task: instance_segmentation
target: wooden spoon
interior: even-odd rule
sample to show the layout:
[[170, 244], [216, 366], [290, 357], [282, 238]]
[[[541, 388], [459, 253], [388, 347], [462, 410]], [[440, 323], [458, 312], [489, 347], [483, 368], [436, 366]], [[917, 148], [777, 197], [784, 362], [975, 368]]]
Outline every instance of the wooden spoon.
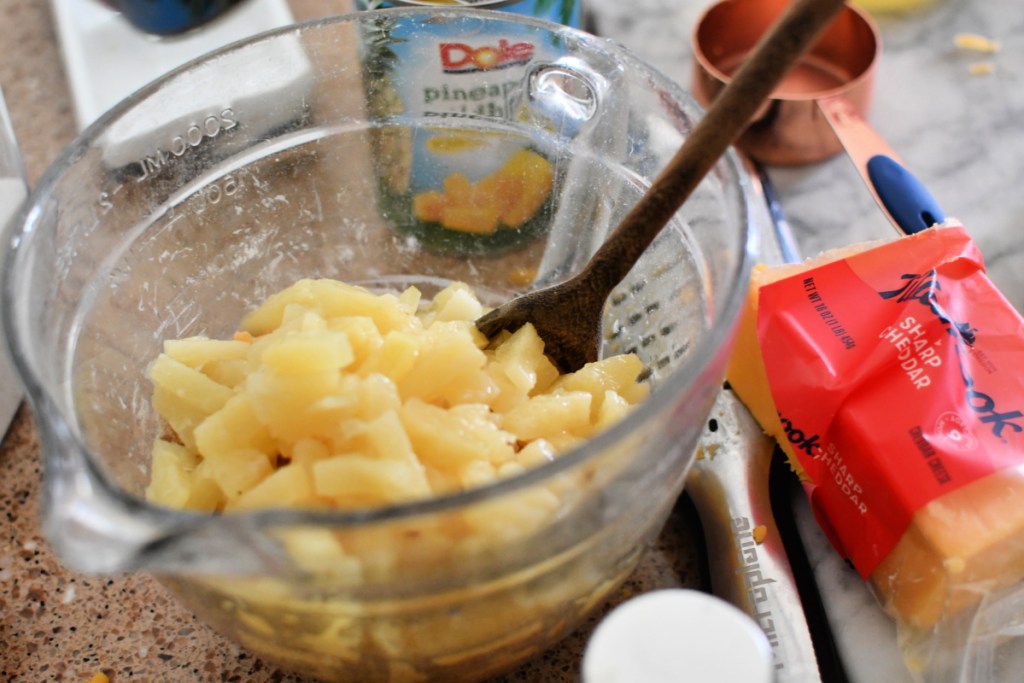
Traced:
[[607, 297], [703, 178], [744, 129], [787, 72], [844, 4], [844, 0], [796, 0], [764, 36], [726, 87], [720, 93], [646, 193], [619, 224], [579, 274], [564, 282], [519, 296], [478, 319], [475, 325], [490, 338], [503, 329], [515, 330], [530, 321], [545, 344], [545, 353], [567, 373], [598, 359], [602, 313]]

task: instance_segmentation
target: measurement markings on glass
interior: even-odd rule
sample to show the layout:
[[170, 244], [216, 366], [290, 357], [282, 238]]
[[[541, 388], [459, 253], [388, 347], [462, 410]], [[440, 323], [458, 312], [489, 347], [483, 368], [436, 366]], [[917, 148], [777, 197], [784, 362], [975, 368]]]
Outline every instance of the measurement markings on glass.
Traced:
[[189, 196], [186, 200], [186, 205], [189, 212], [197, 214], [203, 213], [208, 207], [217, 205], [226, 198], [230, 198], [246, 187], [246, 176], [251, 181], [252, 185], [259, 186], [259, 181], [252, 170], [243, 169], [236, 173], [226, 175], [219, 179], [208, 184]]
[[124, 183], [120, 183], [108, 191], [100, 191], [97, 204], [99, 208], [99, 215], [102, 216], [107, 214], [114, 206], [113, 201], [115, 197], [121, 190], [124, 186]]
[[236, 114], [231, 108], [226, 108], [219, 113], [206, 116], [199, 124], [192, 123], [181, 135], [173, 137], [166, 149], [158, 148], [150, 155], [145, 156], [137, 162], [141, 174], [134, 179], [138, 182], [144, 182], [161, 171], [171, 158], [181, 157], [191, 150], [200, 146], [204, 141], [215, 138], [223, 132], [236, 128], [239, 124]]

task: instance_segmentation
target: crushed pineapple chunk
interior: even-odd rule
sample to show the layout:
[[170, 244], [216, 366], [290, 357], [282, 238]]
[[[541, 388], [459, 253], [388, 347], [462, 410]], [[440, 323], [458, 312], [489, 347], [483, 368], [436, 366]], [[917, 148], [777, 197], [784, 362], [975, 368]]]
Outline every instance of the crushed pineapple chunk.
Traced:
[[[643, 366], [635, 356], [614, 356], [562, 377], [544, 353], [544, 344], [531, 324], [488, 341], [473, 324], [485, 310], [470, 287], [456, 282], [425, 303], [416, 289], [384, 295], [331, 280], [302, 280], [270, 298], [242, 321], [242, 329], [229, 340], [194, 338], [168, 341], [152, 366], [154, 405], [171, 432], [154, 445], [148, 497], [160, 505], [210, 511], [281, 507], [353, 509], [407, 502], [489, 484], [546, 462], [620, 420], [648, 391], [636, 380]], [[517, 520], [489, 520], [488, 529], [518, 529], [535, 517], [516, 510]], [[466, 178], [449, 178], [445, 190], [456, 195], [475, 191]], [[528, 167], [536, 162], [523, 158], [516, 163]], [[558, 507], [546, 497], [545, 510]]]
[[[356, 511], [417, 501], [501, 483], [550, 462], [623, 418], [648, 391], [638, 380], [642, 366], [637, 357], [611, 357], [562, 377], [544, 353], [544, 343], [531, 325], [487, 340], [473, 323], [485, 310], [470, 287], [456, 282], [426, 302], [412, 287], [398, 295], [379, 295], [335, 281], [303, 280], [273, 296], [242, 320], [241, 330], [225, 341], [197, 338], [168, 341], [151, 368], [154, 406], [168, 431], [153, 445], [148, 500], [160, 505], [211, 513], [229, 513], [271, 508]], [[242, 642], [263, 653], [274, 653], [282, 641], [336, 657], [363, 658], [369, 648], [397, 657], [413, 640], [428, 636], [435, 651], [467, 657], [460, 633], [472, 633], [471, 647], [489, 652], [522, 635], [504, 633], [505, 619], [492, 619], [493, 598], [465, 602], [487, 612], [461, 616], [468, 628], [450, 629], [450, 611], [443, 610], [443, 627], [388, 617], [370, 621], [354, 610], [345, 590], [324, 600], [321, 585], [364, 587], [394, 574], [433, 576], [464, 560], [516, 543], [564, 519], [588, 487], [592, 469], [560, 471], [545, 481], [481, 500], [445, 514], [396, 519], [368, 526], [288, 525], [270, 531], [283, 553], [311, 578], [312, 600], [290, 578], [217, 578], [219, 589], [237, 605]], [[501, 605], [502, 610], [543, 611], [537, 600], [577, 600], [579, 574], [569, 574], [556, 586]], [[419, 681], [419, 673], [391, 666], [387, 680]], [[316, 614], [314, 630], [294, 627], [303, 614]], [[451, 192], [473, 192], [461, 179], [449, 182]], [[437, 633], [453, 639], [436, 650]], [[524, 616], [520, 623], [540, 623]]]

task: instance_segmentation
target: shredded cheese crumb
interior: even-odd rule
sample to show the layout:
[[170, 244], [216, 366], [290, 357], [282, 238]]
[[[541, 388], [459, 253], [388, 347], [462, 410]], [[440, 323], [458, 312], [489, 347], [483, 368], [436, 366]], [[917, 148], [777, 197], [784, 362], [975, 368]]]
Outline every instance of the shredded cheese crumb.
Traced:
[[985, 75], [993, 73], [995, 70], [995, 64], [991, 62], [977, 62], [969, 66], [969, 73], [973, 76]]
[[109, 679], [104, 672], [98, 672], [91, 677], [86, 683], [109, 683]]
[[962, 572], [966, 567], [966, 563], [964, 559], [960, 557], [950, 557], [943, 560], [943, 565], [950, 574], [956, 574]]
[[999, 51], [1001, 47], [1000, 43], [997, 41], [978, 34], [968, 33], [959, 33], [954, 38], [955, 46], [961, 49], [989, 53], [994, 53]]
[[752, 531], [752, 536], [754, 541], [759, 545], [764, 542], [767, 536], [768, 531], [766, 525], [756, 525]]

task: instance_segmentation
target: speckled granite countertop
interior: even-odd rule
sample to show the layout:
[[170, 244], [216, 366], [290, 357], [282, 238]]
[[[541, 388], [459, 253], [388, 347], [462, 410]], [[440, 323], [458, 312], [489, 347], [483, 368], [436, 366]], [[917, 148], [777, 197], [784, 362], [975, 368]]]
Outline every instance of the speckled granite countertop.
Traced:
[[[114, 682], [137, 681], [160, 683], [223, 681], [296, 683], [300, 680], [262, 662], [216, 634], [180, 607], [154, 580], [146, 576], [108, 577], [82, 576], [62, 567], [38, 532], [41, 467], [39, 445], [30, 412], [22, 406], [0, 449], [0, 668], [0, 682], [35, 683], [46, 681], [84, 682], [101, 670]], [[0, 0], [0, 79], [32, 185], [75, 134], [73, 114], [48, 1], [39, 0]], [[696, 585], [699, 571], [691, 538], [693, 519], [681, 514], [673, 517], [637, 572], [617, 593], [606, 608], [633, 594], [657, 588]], [[579, 655], [600, 613], [561, 644], [533, 662], [501, 678], [500, 682], [562, 683], [578, 681]], [[330, 12], [335, 0], [292, 0], [293, 11], [299, 19]]]
[[[946, 212], [964, 221], [985, 255], [990, 277], [1018, 309], [1024, 309], [1024, 270], [1021, 266], [1024, 163], [1024, 15], [1018, 0], [934, 0], [917, 13], [878, 17], [885, 48], [880, 60], [871, 120], [943, 204]], [[299, 683], [222, 639], [178, 607], [149, 577], [94, 578], [69, 572], [50, 554], [37, 529], [40, 475], [39, 446], [30, 414], [22, 408], [0, 451], [0, 565], [0, 682], [84, 681], [101, 669], [119, 683], [130, 680], [163, 683], [221, 681]], [[74, 115], [47, 0], [0, 0], [0, 78], [32, 184], [75, 134]], [[817, 165], [769, 170], [803, 253], [893, 234], [846, 157], [839, 156]], [[819, 586], [838, 608], [828, 615], [851, 681], [902, 680], [891, 628], [858, 578], [817, 534], [809, 550]], [[689, 30], [710, 0], [582, 0], [597, 16], [599, 32], [620, 42], [685, 86], [690, 78]], [[642, 565], [605, 608], [633, 594], [661, 587], [698, 585], [693, 517], [674, 516]], [[579, 656], [599, 613], [591, 622], [534, 662], [492, 683], [577, 683]], [[980, 56], [955, 49], [952, 37], [964, 31], [992, 36], [1004, 46], [999, 54]], [[289, 0], [298, 19], [339, 11], [351, 0]], [[991, 61], [991, 72], [975, 77], [970, 70], [978, 61]]]

